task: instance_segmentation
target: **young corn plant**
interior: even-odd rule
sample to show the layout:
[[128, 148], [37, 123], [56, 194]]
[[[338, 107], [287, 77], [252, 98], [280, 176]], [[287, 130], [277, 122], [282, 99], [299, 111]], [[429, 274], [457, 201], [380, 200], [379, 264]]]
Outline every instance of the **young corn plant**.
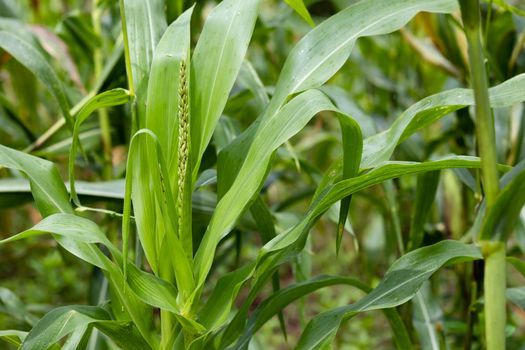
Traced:
[[[439, 349], [442, 345], [430, 318], [425, 284], [435, 272], [446, 265], [479, 260], [485, 260], [485, 342], [488, 349], [505, 349], [506, 297], [518, 291], [505, 289], [505, 244], [513, 230], [525, 200], [525, 162], [512, 166], [496, 162], [491, 107], [508, 107], [525, 101], [525, 75], [519, 75], [488, 89], [480, 33], [478, 1], [434, 0], [365, 0], [349, 6], [312, 28], [289, 52], [270, 99], [252, 67], [251, 85], [262, 106], [260, 114], [246, 130], [227, 142], [217, 155], [216, 176], [217, 202], [203, 234], [192, 228], [196, 191], [210, 174], [204, 159], [239, 73], [251, 68], [245, 59], [262, 0], [223, 0], [208, 14], [195, 46], [192, 41], [193, 6], [185, 10], [183, 1], [165, 3], [161, 0], [119, 0], [127, 86], [99, 92], [101, 84], [71, 109], [63, 85], [29, 37], [3, 26], [0, 32], [0, 46], [41, 80], [55, 98], [72, 136], [69, 157], [69, 193], [54, 164], [46, 160], [0, 145], [0, 165], [26, 174], [33, 197], [43, 219], [34, 227], [3, 240], [1, 244], [50, 233], [63, 249], [103, 271], [109, 287], [108, 302], [95, 306], [65, 306], [54, 309], [39, 320], [29, 332], [4, 331], [0, 336], [24, 349], [87, 348], [95, 328], [121, 349], [248, 349], [255, 334], [273, 317], [278, 315], [284, 332], [283, 308], [319, 289], [337, 285], [349, 285], [366, 293], [359, 301], [319, 313], [304, 328], [295, 349], [317, 349], [330, 347], [342, 323], [363, 312], [381, 309], [390, 325], [397, 349], [413, 349], [419, 346], [397, 307], [410, 302], [425, 321], [418, 331], [423, 348]], [[333, 101], [325, 84], [344, 66], [359, 38], [388, 34], [401, 28], [420, 12], [448, 14], [462, 13], [464, 31], [469, 45], [470, 79], [473, 90], [457, 88], [430, 95], [407, 108], [387, 129], [364, 137], [364, 123], [359, 117], [343, 112]], [[280, 289], [279, 269], [294, 262], [307, 248], [308, 237], [315, 223], [338, 204], [340, 210], [333, 244], [340, 255], [341, 241], [353, 195], [373, 186], [383, 185], [393, 219], [398, 218], [392, 179], [418, 173], [417, 208], [413, 216], [408, 242], [404, 242], [399, 221], [394, 220], [400, 256], [374, 288], [349, 276], [319, 275]], [[309, 205], [299, 220], [277, 234], [270, 210], [260, 193], [278, 150], [320, 113], [328, 111], [340, 127], [342, 155], [319, 180]], [[83, 151], [80, 135], [83, 123], [98, 110], [101, 123], [107, 123], [103, 109], [127, 104], [132, 122], [123, 190], [114, 195], [123, 202], [123, 213], [83, 205], [78, 196], [86, 191], [75, 183], [75, 158]], [[444, 240], [424, 247], [421, 233], [443, 169], [481, 169], [483, 196], [472, 231], [466, 239]], [[418, 162], [391, 161], [397, 146], [417, 132], [453, 112], [474, 105], [479, 156], [455, 155]], [[247, 212], [251, 213], [264, 243], [256, 258], [220, 276], [214, 285], [211, 277], [219, 245], [233, 231]], [[89, 210], [121, 218], [121, 240], [115, 241], [95, 223], [79, 215]], [[308, 21], [312, 21], [301, 1], [286, 1]], [[273, 292], [260, 303], [255, 302], [271, 284]], [[516, 259], [511, 262], [524, 271], [523, 263]], [[132, 245], [135, 229], [138, 244]], [[166, 18], [176, 18], [168, 25]]]

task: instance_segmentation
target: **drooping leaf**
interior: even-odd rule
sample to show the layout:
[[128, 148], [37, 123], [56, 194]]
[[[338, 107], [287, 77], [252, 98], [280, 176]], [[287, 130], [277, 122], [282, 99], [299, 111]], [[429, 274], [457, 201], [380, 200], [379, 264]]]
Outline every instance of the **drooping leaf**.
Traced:
[[271, 318], [292, 302], [319, 289], [335, 285], [349, 285], [368, 292], [370, 288], [363, 283], [356, 279], [336, 276], [318, 276], [307, 281], [295, 284], [284, 289], [278, 291], [274, 293], [260, 304], [250, 317], [242, 335], [235, 345], [234, 349], [245, 349], [255, 332], [259, 329]]
[[384, 34], [397, 30], [404, 25], [419, 12], [428, 12], [447, 13], [457, 9], [457, 3], [452, 0], [434, 0], [430, 1], [418, 0], [406, 0], [390, 2], [372, 0], [374, 1], [361, 1], [332, 16], [306, 35], [291, 51], [281, 72], [272, 101], [271, 115], [273, 114], [289, 95], [321, 85], [337, 72], [348, 58], [356, 41], [359, 37]]
[[363, 298], [354, 304], [337, 308], [329, 311], [324, 312], [312, 319], [305, 329], [298, 344], [296, 349], [316, 349], [330, 343], [341, 322], [361, 312], [380, 309], [391, 308], [402, 304], [412, 298], [426, 280], [441, 267], [448, 263], [481, 259], [481, 253], [477, 247], [460, 243], [456, 241], [443, 241], [431, 246], [417, 249], [401, 257], [391, 266], [378, 286]]
[[30, 325], [34, 325], [38, 319], [36, 316], [29, 312], [23, 302], [19, 299], [17, 295], [10, 290], [6, 288], [0, 288], [0, 312], [7, 314], [13, 317]]
[[[47, 217], [31, 228], [27, 230], [0, 241], [0, 244], [3, 244], [40, 235], [58, 232], [68, 232], [67, 236], [74, 240], [86, 243], [102, 243], [110, 248], [111, 244], [105, 235], [100, 230], [96, 224], [89, 220], [65, 213], [58, 213]], [[90, 233], [87, 236], [86, 231]]]
[[95, 111], [99, 109], [125, 104], [130, 100], [130, 96], [127, 90], [119, 88], [104, 92], [89, 99], [80, 110], [78, 114], [75, 118], [71, 148], [69, 154], [69, 177], [71, 197], [77, 206], [80, 206], [80, 202], [77, 195], [75, 187], [75, 175], [74, 171], [75, 167], [75, 159], [77, 154], [77, 150], [79, 142], [79, 137], [80, 127], [85, 120]]
[[[73, 210], [69, 202], [67, 192], [63, 182], [60, 178], [57, 170], [52, 163], [30, 155], [0, 145], [0, 165], [16, 169], [25, 173], [29, 177], [34, 198], [43, 216], [49, 216], [53, 214], [72, 214]], [[125, 284], [119, 269], [93, 244], [69, 238], [66, 226], [64, 233], [54, 229], [51, 232], [59, 244], [74, 255], [96, 266], [108, 271], [108, 277], [126, 311], [134, 322], [142, 336], [150, 345], [154, 345], [155, 341], [151, 336], [147, 324], [150, 317], [147, 313], [147, 308], [133, 294], [125, 293]], [[113, 248], [113, 252], [117, 255], [117, 250]], [[89, 229], [87, 233], [94, 234]], [[111, 244], [108, 248], [112, 248]]]
[[72, 213], [73, 210], [69, 202], [67, 192], [63, 182], [55, 166], [50, 162], [4, 146], [0, 145], [0, 165], [18, 170], [26, 174], [30, 181], [32, 193], [36, 203], [39, 209], [44, 216], [59, 212]]
[[[266, 122], [257, 131], [252, 144], [241, 169], [230, 189], [224, 195], [218, 203], [213, 217], [195, 257], [195, 272], [199, 287], [203, 283], [211, 266], [216, 246], [220, 239], [228, 233], [253, 198], [262, 184], [265, 175], [272, 155], [277, 148], [302, 129], [311, 118], [317, 113], [324, 110], [329, 110], [338, 112], [324, 94], [317, 90], [309, 90], [293, 98], [280, 112], [278, 117]], [[355, 147], [360, 144], [361, 140], [354, 139]], [[355, 128], [358, 124], [353, 124]]]
[[242, 308], [231, 322], [225, 332], [226, 343], [231, 342], [236, 338], [231, 336], [242, 329], [247, 316], [248, 309], [272, 274], [276, 267], [288, 261], [302, 251], [305, 245], [310, 229], [317, 219], [338, 201], [354, 193], [387, 180], [409, 174], [416, 174], [421, 172], [432, 171], [448, 168], [462, 167], [467, 168], [480, 168], [480, 162], [478, 158], [470, 157], [453, 157], [446, 159], [424, 163], [404, 162], [392, 162], [377, 168], [369, 172], [350, 179], [338, 182], [323, 189], [315, 198], [305, 216], [298, 224], [279, 235], [264, 246], [257, 260], [257, 266], [253, 272], [254, 280], [249, 294]]
[[[128, 263], [129, 274], [126, 281], [121, 270], [94, 245], [99, 243], [105, 245], [118, 263], [122, 263], [123, 257], [116, 247], [112, 244], [96, 224], [89, 220], [70, 214], [58, 213], [45, 218], [31, 229], [11, 237], [0, 242], [2, 244], [42, 234], [53, 234], [59, 243], [63, 244], [64, 248], [81, 259], [108, 272], [108, 278], [119, 287], [118, 293], [129, 303], [133, 306], [132, 294], [136, 296], [145, 303], [175, 313], [183, 325], [194, 330], [202, 331], [203, 327], [197, 323], [180, 315], [179, 303], [177, 299], [177, 291], [172, 285], [161, 279], [138, 269], [135, 265]], [[142, 311], [135, 304], [136, 312]], [[127, 281], [129, 288], [125, 285]], [[64, 241], [61, 237], [69, 241]]]
[[137, 334], [129, 324], [117, 321], [112, 321], [107, 311], [99, 307], [87, 306], [66, 306], [54, 309], [44, 316], [27, 335], [21, 347], [22, 350], [37, 349], [46, 349], [61, 339], [79, 328], [91, 324], [97, 326], [100, 322], [102, 331], [107, 330], [107, 333], [116, 343], [124, 345], [127, 349], [150, 349], [149, 345]]
[[[450, 113], [466, 106], [474, 105], [474, 97], [471, 89], [452, 89], [424, 98], [409, 108], [399, 116], [389, 129], [367, 138], [364, 142], [363, 159], [361, 164], [361, 168], [371, 168], [379, 165], [387, 161], [391, 156], [397, 144], [403, 141], [420, 129], [436, 121]], [[492, 108], [509, 106], [525, 100], [525, 74], [521, 74], [510, 79], [501, 84], [489, 89], [491, 106]]]
[[21, 331], [15, 330], [4, 330], [0, 331], [0, 339], [1, 339], [18, 347], [21, 345], [28, 333], [28, 332]]
[[[450, 13], [458, 7], [457, 2], [453, 0], [409, 0], [385, 2], [380, 0], [370, 1], [361, 1], [347, 8], [326, 20], [310, 32], [297, 43], [288, 56], [280, 75], [272, 98], [264, 113], [257, 119], [257, 123], [253, 125], [225, 149], [223, 157], [226, 164], [223, 178], [232, 179], [236, 177], [255, 135], [255, 131], [259, 126], [261, 120], [266, 121], [275, 118], [280, 109], [290, 95], [309, 89], [319, 87], [329, 79], [341, 68], [348, 58], [358, 37], [384, 34], [389, 33], [400, 28], [419, 12], [424, 11], [442, 13]], [[362, 163], [366, 163], [366, 150]]]
[[72, 129], [73, 124], [69, 109], [69, 103], [63, 85], [58, 76], [41, 52], [19, 36], [6, 31], [0, 31], [0, 47], [11, 54], [14, 58], [22, 64], [34, 74], [49, 90], [57, 101], [63, 115], [70, 128]]

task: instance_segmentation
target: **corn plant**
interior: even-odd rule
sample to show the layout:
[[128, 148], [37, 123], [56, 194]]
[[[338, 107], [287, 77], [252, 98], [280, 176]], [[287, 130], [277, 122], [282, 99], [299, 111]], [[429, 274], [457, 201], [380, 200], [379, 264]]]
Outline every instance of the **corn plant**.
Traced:
[[[275, 315], [286, 333], [283, 310], [287, 306], [325, 287], [348, 285], [366, 293], [360, 300], [319, 313], [304, 327], [295, 349], [317, 349], [330, 347], [342, 323], [366, 311], [381, 310], [389, 323], [397, 349], [413, 349], [419, 346], [399, 307], [410, 302], [424, 320], [418, 331], [423, 348], [438, 349], [442, 346], [430, 316], [425, 284], [442, 266], [485, 260], [484, 295], [485, 343], [488, 349], [505, 349], [506, 299], [516, 300], [522, 289], [506, 289], [506, 246], [525, 201], [525, 163], [499, 164], [495, 154], [494, 120], [490, 109], [513, 106], [525, 101], [525, 75], [517, 75], [488, 89], [481, 34], [479, 1], [470, 0], [367, 0], [353, 4], [313, 27], [288, 53], [270, 98], [255, 71], [245, 58], [256, 24], [262, 0], [222, 0], [208, 15], [194, 46], [193, 8], [179, 1], [149, 0], [119, 0], [121, 30], [127, 86], [102, 91], [106, 64], [110, 67], [118, 63], [97, 53], [95, 60], [98, 83], [71, 108], [71, 97], [31, 33], [16, 31], [8, 22], [0, 23], [0, 47], [31, 72], [47, 87], [63, 118], [57, 126], [67, 128], [71, 136], [68, 167], [69, 189], [51, 161], [0, 145], [0, 165], [27, 175], [34, 200], [44, 219], [32, 228], [1, 241], [1, 245], [38, 235], [52, 235], [61, 248], [102, 271], [109, 286], [108, 301], [94, 306], [59, 306], [36, 322], [29, 332], [3, 331], [0, 336], [23, 349], [87, 348], [96, 329], [121, 349], [248, 349], [255, 334]], [[402, 28], [420, 12], [440, 14], [461, 13], [468, 49], [471, 89], [461, 88], [446, 90], [424, 98], [402, 112], [386, 130], [363, 133], [366, 121], [338, 106], [326, 84], [352, 56], [357, 39], [391, 33]], [[335, 254], [348, 254], [341, 248], [353, 195], [376, 185], [383, 186], [395, 219], [397, 215], [392, 179], [418, 174], [416, 205], [407, 242], [396, 223], [399, 256], [374, 288], [350, 276], [320, 275], [280, 288], [279, 271], [296, 261], [306, 250], [310, 233], [318, 220], [335, 209], [337, 226], [333, 235]], [[341, 156], [319, 179], [309, 205], [298, 220], [277, 233], [272, 213], [260, 192], [278, 152], [322, 111], [338, 121]], [[112, 179], [109, 119], [106, 108], [124, 105], [132, 120], [123, 190], [113, 195], [123, 203], [122, 213], [106, 208], [94, 208], [83, 204], [80, 197], [90, 191], [76, 182], [75, 160], [85, 153], [80, 135], [89, 117], [97, 111], [104, 141], [105, 179]], [[482, 195], [472, 228], [463, 237], [424, 245], [423, 228], [438, 185], [441, 169], [481, 169], [481, 179], [477, 184]], [[479, 156], [455, 154], [418, 162], [391, 160], [400, 143], [449, 114], [472, 106], [475, 118]], [[216, 166], [211, 171], [203, 160], [212, 140], [223, 127], [220, 122], [234, 84], [242, 77], [248, 80], [261, 107], [259, 116], [240, 134], [227, 140], [218, 153]], [[218, 247], [250, 212], [263, 244], [255, 258], [213, 280]], [[203, 233], [192, 227], [197, 189], [211, 177], [216, 183], [217, 202]], [[121, 239], [109, 239], [116, 236], [80, 214], [95, 212], [121, 219]], [[287, 1], [307, 21], [314, 24], [302, 1]], [[508, 258], [521, 272], [525, 269], [522, 261]], [[262, 292], [270, 285], [273, 291], [269, 296]], [[100, 12], [95, 12], [94, 21], [100, 21]], [[255, 301], [262, 295], [267, 296], [261, 303]]]

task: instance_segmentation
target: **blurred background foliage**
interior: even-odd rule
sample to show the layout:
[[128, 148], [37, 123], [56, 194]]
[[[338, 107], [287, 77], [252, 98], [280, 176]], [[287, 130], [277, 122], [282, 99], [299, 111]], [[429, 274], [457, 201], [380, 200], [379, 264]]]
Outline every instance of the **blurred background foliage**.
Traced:
[[[322, 88], [338, 107], [358, 120], [366, 137], [386, 128], [407, 108], [424, 97], [446, 89], [468, 86], [467, 48], [460, 21], [460, 13], [450, 15], [420, 14], [403, 29], [392, 34], [361, 39], [345, 66]], [[113, 0], [0, 0], [0, 30], [14, 31], [34, 42], [64, 85], [69, 103], [73, 107], [86, 95], [126, 85], [118, 2]], [[281, 271], [282, 286], [323, 272], [357, 277], [373, 287], [399, 253], [396, 238], [396, 229], [406, 238], [411, 230], [418, 177], [408, 176], [355, 194], [352, 202], [350, 219], [339, 255], [335, 258], [336, 207], [317, 224], [309, 242], [309, 250], [298, 258], [293, 269]], [[264, 0], [246, 60], [201, 166], [208, 171], [209, 179], [194, 195], [194, 231], [204, 231], [216, 201], [214, 170], [218, 151], [249, 125], [261, 111], [266, 94], [271, 94], [286, 56], [297, 41], [311, 29], [310, 24], [283, 1]], [[55, 305], [98, 303], [103, 281], [99, 272], [83, 264], [56, 245], [51, 236], [0, 247], [0, 329], [26, 329]], [[44, 85], [19, 62], [4, 51], [0, 51], [0, 142], [4, 145], [45, 157], [60, 165], [65, 180], [68, 153], [71, 142], [70, 131], [62, 125], [58, 105]], [[275, 220], [277, 231], [297, 221], [327, 169], [341, 154], [339, 125], [330, 113], [321, 113], [299, 134], [277, 152], [270, 175], [263, 189], [263, 196]], [[480, 348], [481, 320], [465, 318], [469, 309], [479, 308], [471, 281], [482, 281], [479, 263], [442, 270], [425, 289], [425, 296], [448, 348]], [[484, 37], [490, 85], [494, 85], [525, 71], [525, 1], [483, 1]], [[80, 136], [86, 156], [76, 159], [77, 175], [80, 180], [95, 182], [117, 179], [114, 186], [121, 186], [131, 125], [129, 110], [124, 107], [106, 110], [111, 138], [109, 145], [103, 142], [102, 119], [92, 118], [84, 125]], [[471, 226], [479, 199], [478, 181], [469, 171], [442, 171], [428, 219], [423, 225], [425, 244], [448, 238], [466, 239], [466, 228]], [[448, 154], [475, 154], [474, 125], [466, 109], [461, 109], [404, 141], [393, 156], [398, 160], [421, 161]], [[326, 288], [285, 309], [289, 343], [281, 335], [277, 318], [265, 325], [252, 344], [254, 349], [288, 349], [295, 343], [304, 323], [318, 312], [351, 302], [363, 294], [349, 287]], [[29, 228], [41, 218], [31, 203], [31, 196], [21, 174], [0, 168], [0, 239]], [[388, 324], [380, 311], [360, 316], [342, 328], [335, 343], [338, 349], [389, 349], [393, 347]], [[525, 112], [522, 104], [511, 108], [495, 109], [498, 156], [501, 162], [515, 164], [525, 158]], [[262, 244], [253, 218], [247, 212], [237, 229], [220, 245], [214, 279], [243, 261], [255, 257]], [[525, 349], [525, 311], [511, 306], [508, 349]], [[305, 1], [314, 23], [318, 23], [356, 1], [350, 0]], [[197, 0], [192, 26], [195, 41], [206, 16], [214, 2]], [[525, 217], [523, 213], [510, 248], [518, 255], [525, 253]], [[94, 193], [83, 200], [99, 207], [122, 211], [121, 203]], [[89, 217], [106, 227], [117, 242], [118, 218], [89, 213]], [[401, 314], [417, 328], [418, 314], [405, 305]], [[509, 270], [509, 286], [523, 285], [525, 281], [513, 270]], [[177, 16], [169, 0], [166, 13], [170, 21]], [[110, 163], [105, 162], [109, 146]]]

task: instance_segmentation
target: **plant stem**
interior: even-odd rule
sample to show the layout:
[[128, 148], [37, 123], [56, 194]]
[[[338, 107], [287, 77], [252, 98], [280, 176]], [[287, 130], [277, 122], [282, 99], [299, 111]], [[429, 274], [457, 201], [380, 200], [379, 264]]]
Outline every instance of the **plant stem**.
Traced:
[[[496, 155], [494, 121], [490, 106], [484, 55], [481, 39], [481, 28], [479, 0], [459, 0], [462, 16], [465, 34], [468, 42], [471, 84], [474, 90], [475, 100], [476, 126], [476, 133], [482, 169], [482, 180], [486, 205], [486, 212], [490, 211], [496, 200], [499, 190], [499, 180], [496, 166], [497, 160]], [[485, 273], [484, 280], [485, 296], [484, 300], [485, 318], [485, 332], [487, 350], [500, 350], [505, 349], [506, 301], [505, 293], [506, 289], [505, 248], [504, 242], [487, 241], [495, 236], [496, 232], [490, 232], [491, 237], [482, 237], [481, 245], [485, 260]]]
[[482, 167], [482, 178], [485, 196], [487, 204], [487, 212], [491, 208], [495, 201], [499, 190], [499, 180], [496, 167], [497, 160], [496, 155], [494, 122], [490, 106], [484, 54], [481, 40], [479, 0], [460, 0], [463, 21], [465, 33], [468, 41], [471, 84], [474, 90], [475, 100], [476, 128], [476, 133]]
[[506, 301], [506, 275], [505, 271], [506, 261], [506, 254], [504, 242], [484, 241], [482, 247], [485, 263], [484, 293], [485, 307], [485, 325], [486, 347], [489, 350], [500, 350], [505, 349]]

